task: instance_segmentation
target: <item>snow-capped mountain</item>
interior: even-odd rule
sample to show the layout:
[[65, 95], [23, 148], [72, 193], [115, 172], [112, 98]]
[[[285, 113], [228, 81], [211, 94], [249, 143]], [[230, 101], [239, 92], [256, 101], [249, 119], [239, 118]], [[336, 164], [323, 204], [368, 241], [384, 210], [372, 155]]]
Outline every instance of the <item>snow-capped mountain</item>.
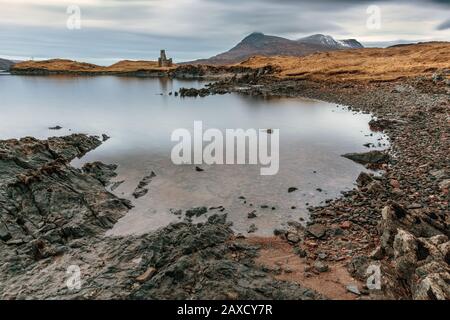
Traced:
[[336, 40], [330, 36], [318, 34], [297, 40], [292, 40], [276, 36], [268, 35], [259, 32], [255, 32], [247, 36], [234, 47], [228, 51], [217, 55], [208, 59], [202, 59], [185, 63], [222, 65], [227, 64], [237, 63], [245, 60], [252, 56], [258, 55], [267, 56], [274, 56], [278, 55], [291, 56], [303, 56], [319, 52], [347, 49], [360, 48], [364, 47], [358, 41], [353, 39], [341, 40]]
[[351, 39], [337, 40], [332, 37], [332, 36], [320, 34], [315, 34], [310, 36], [298, 39], [297, 42], [304, 43], [319, 45], [322, 45], [329, 48], [335, 49], [358, 48], [363, 48], [363, 45], [355, 39]]

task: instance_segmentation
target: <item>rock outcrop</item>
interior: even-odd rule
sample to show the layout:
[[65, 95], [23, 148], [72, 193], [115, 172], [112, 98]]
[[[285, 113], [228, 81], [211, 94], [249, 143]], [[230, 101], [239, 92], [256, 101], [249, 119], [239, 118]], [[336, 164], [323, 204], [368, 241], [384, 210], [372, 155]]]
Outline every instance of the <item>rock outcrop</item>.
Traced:
[[381, 246], [382, 254], [386, 255], [392, 262], [395, 281], [386, 285], [390, 286], [404, 286], [414, 299], [427, 300], [450, 300], [450, 242], [448, 237], [435, 228], [424, 222], [421, 219], [395, 203], [385, 207], [382, 212], [382, 219], [380, 223], [381, 241]]
[[81, 170], [70, 166], [70, 161], [99, 146], [101, 142], [96, 138], [83, 135], [74, 135], [66, 137], [50, 138], [44, 141], [31, 138], [16, 140], [0, 141], [0, 250], [2, 257], [0, 264], [0, 298], [5, 299], [252, 299], [319, 299], [324, 298], [315, 292], [295, 284], [276, 280], [253, 262], [259, 248], [235, 240], [225, 215], [209, 217], [206, 223], [194, 224], [188, 222], [173, 224], [151, 234], [118, 238], [104, 237], [105, 231], [127, 212], [131, 205], [127, 200], [120, 199], [105, 190], [105, 186], [109, 185], [116, 166], [97, 162], [85, 165]]

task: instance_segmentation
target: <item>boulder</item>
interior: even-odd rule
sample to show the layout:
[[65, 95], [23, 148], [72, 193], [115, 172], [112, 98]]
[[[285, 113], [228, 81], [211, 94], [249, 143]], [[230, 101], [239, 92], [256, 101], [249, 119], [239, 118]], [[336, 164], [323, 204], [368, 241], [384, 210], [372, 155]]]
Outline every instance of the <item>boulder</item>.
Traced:
[[320, 224], [314, 224], [307, 227], [306, 230], [308, 234], [318, 239], [319, 239], [325, 236], [326, 232], [326, 227]]
[[413, 294], [413, 298], [416, 300], [450, 300], [450, 287], [449, 285], [450, 281], [450, 277], [449, 273], [440, 274], [436, 273], [435, 274], [431, 274], [422, 279], [418, 284], [416, 289]]
[[300, 242], [300, 238], [297, 233], [296, 233], [291, 232], [287, 234], [287, 240], [290, 242], [295, 244], [296, 243]]
[[358, 163], [363, 164], [381, 164], [388, 163], [390, 160], [390, 156], [384, 152], [376, 150], [372, 151], [363, 153], [349, 153], [342, 155], [344, 157]]
[[373, 181], [373, 179], [371, 175], [365, 172], [361, 172], [358, 177], [356, 181], [358, 186], [361, 187], [363, 187], [367, 185]]
[[208, 211], [206, 207], [195, 207], [197, 208], [193, 208], [186, 211], [186, 216], [190, 218], [194, 217], [199, 217], [204, 214]]
[[327, 265], [321, 261], [315, 261], [314, 265], [314, 269], [320, 273], [327, 272], [329, 269], [328, 265]]

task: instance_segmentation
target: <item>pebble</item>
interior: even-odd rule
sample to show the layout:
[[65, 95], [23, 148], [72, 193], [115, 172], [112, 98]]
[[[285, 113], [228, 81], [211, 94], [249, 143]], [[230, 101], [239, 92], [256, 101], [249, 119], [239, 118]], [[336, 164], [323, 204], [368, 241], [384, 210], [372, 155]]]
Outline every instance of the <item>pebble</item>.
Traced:
[[136, 278], [136, 281], [143, 283], [147, 281], [156, 273], [156, 269], [152, 267], [149, 267], [144, 273]]
[[291, 232], [287, 234], [287, 240], [292, 243], [298, 243], [300, 241], [300, 237], [295, 233], [291, 233]]
[[253, 211], [248, 213], [248, 219], [252, 219], [257, 217], [256, 212], [256, 210]]
[[248, 229], [248, 233], [253, 233], [257, 231], [258, 229], [255, 224], [251, 224]]
[[346, 289], [347, 291], [356, 295], [361, 295], [361, 293], [356, 285], [352, 284], [350, 284], [346, 286]]
[[329, 269], [328, 265], [327, 265], [324, 263], [320, 261], [315, 261], [314, 266], [315, 270], [321, 273], [327, 272]]

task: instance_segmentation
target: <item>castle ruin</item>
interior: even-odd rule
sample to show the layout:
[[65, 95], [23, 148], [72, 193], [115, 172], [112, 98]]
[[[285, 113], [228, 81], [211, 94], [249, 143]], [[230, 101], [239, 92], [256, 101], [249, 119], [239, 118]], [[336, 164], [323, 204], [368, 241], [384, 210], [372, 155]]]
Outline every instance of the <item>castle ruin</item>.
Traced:
[[158, 59], [158, 66], [161, 67], [171, 67], [172, 65], [172, 58], [168, 59], [167, 59], [166, 55], [165, 50], [161, 50], [160, 55], [160, 57]]

